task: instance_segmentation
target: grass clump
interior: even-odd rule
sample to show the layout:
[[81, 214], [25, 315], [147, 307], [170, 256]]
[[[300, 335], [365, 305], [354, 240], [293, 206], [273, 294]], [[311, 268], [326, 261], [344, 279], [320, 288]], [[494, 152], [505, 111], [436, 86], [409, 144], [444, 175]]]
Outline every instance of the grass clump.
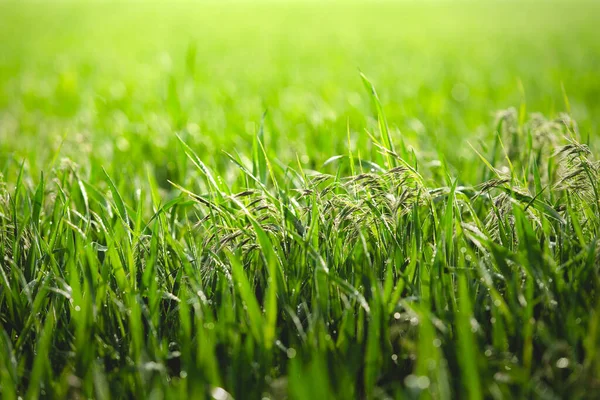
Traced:
[[33, 183], [23, 164], [13, 188], [2, 182], [0, 216], [2, 357], [0, 361], [3, 398], [48, 396], [59, 397], [187, 396], [300, 398], [413, 397], [587, 397], [598, 387], [599, 257], [599, 166], [588, 147], [580, 143], [575, 123], [565, 116], [549, 121], [537, 115], [520, 125], [511, 110], [501, 113], [492, 147], [479, 149], [482, 184], [464, 187], [443, 164], [415, 157], [409, 162], [378, 139], [383, 131], [370, 135], [381, 156], [367, 162], [354, 153], [329, 159], [326, 167], [338, 164], [334, 175], [281, 164], [265, 155], [263, 134], [257, 134], [252, 158], [226, 154], [238, 172], [225, 179], [212, 171], [182, 139], [179, 149], [198, 170], [199, 179], [173, 184], [181, 194], [164, 203], [151, 173], [147, 190], [124, 198], [125, 182], [118, 186], [105, 171], [103, 180], [86, 181], [81, 168], [65, 160]]
[[600, 167], [598, 156], [600, 40], [596, 40], [599, 8], [595, 2], [483, 2], [279, 2], [125, 3], [0, 3], [0, 399], [71, 398], [270, 398], [275, 399], [374, 398], [593, 398], [600, 389], [600, 278]]

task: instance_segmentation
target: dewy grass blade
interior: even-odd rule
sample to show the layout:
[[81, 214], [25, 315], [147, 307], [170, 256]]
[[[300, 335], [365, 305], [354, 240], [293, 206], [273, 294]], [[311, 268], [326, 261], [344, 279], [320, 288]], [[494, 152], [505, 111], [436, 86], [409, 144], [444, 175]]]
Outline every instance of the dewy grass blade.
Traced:
[[115, 184], [106, 171], [103, 169], [104, 174], [107, 180], [108, 185], [112, 195], [120, 218], [123, 221], [125, 225], [129, 226], [129, 217], [123, 200]]
[[244, 304], [248, 317], [248, 326], [256, 341], [260, 343], [264, 343], [263, 328], [264, 322], [259, 304], [241, 263], [236, 255], [230, 252], [225, 252], [230, 262], [233, 276], [237, 286], [235, 289], [239, 294], [240, 298]]
[[477, 351], [478, 347], [474, 335], [477, 330], [478, 325], [473, 316], [467, 279], [464, 274], [459, 274], [458, 279], [458, 285], [459, 307], [458, 311], [456, 332], [460, 354], [458, 360], [461, 366], [461, 376], [463, 387], [468, 398], [472, 400], [483, 399], [479, 374], [478, 357]]
[[33, 201], [32, 220], [35, 227], [39, 227], [40, 217], [41, 211], [43, 207], [45, 186], [44, 183], [44, 177], [42, 172], [40, 182], [37, 187], [36, 191], [34, 195]]

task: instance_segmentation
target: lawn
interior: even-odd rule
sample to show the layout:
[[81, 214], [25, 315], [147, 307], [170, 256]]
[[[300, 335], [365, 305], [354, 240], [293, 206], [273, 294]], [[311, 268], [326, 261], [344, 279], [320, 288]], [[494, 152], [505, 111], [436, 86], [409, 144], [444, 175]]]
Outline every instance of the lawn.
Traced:
[[600, 3], [592, 1], [290, 1], [263, 0], [211, 2], [0, 2], [0, 398], [5, 399], [65, 398], [364, 399], [415, 398], [594, 398], [600, 387]]

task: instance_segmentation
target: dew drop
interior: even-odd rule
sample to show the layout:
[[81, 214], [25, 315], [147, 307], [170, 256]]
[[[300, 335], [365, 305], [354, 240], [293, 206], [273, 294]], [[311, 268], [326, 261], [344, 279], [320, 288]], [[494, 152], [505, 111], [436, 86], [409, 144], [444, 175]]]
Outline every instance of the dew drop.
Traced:
[[418, 388], [423, 390], [427, 389], [430, 385], [430, 379], [426, 376], [422, 376], [417, 379], [417, 384]]
[[295, 358], [296, 354], [296, 350], [293, 348], [288, 348], [286, 352], [288, 358], [291, 359]]
[[211, 394], [214, 400], [226, 400], [230, 398], [230, 397], [229, 393], [222, 388], [220, 387], [216, 387], [212, 389]]
[[567, 358], [563, 357], [559, 359], [558, 359], [556, 363], [556, 366], [561, 369], [567, 368], [569, 364], [569, 360]]

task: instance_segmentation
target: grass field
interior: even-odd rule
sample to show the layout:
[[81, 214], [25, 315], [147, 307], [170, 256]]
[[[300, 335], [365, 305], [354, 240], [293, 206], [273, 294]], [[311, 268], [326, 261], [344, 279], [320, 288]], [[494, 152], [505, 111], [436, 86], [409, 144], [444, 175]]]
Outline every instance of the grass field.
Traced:
[[255, 2], [88, 2], [0, 2], [0, 398], [5, 399], [65, 398], [368, 399], [594, 398], [600, 391], [600, 83], [600, 3], [591, 1], [362, 1], [264, 1]]

